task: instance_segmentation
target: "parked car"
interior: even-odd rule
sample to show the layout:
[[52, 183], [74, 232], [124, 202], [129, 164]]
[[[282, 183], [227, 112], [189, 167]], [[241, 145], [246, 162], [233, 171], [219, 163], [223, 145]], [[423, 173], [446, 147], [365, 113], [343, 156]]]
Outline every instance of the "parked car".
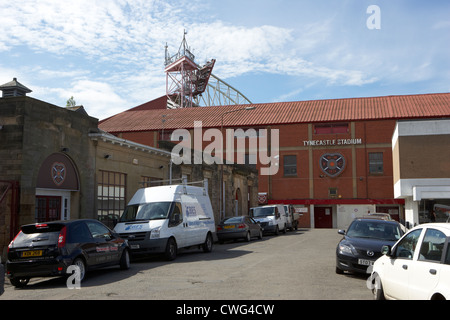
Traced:
[[366, 273], [369, 266], [373, 265], [376, 259], [382, 255], [381, 250], [384, 245], [392, 245], [401, 238], [403, 232], [398, 222], [379, 219], [356, 218], [350, 225], [347, 231], [339, 229], [338, 233], [344, 236], [338, 244], [336, 250], [336, 273], [341, 274], [347, 271], [361, 273]]
[[262, 228], [264, 233], [273, 233], [277, 236], [281, 230], [285, 234], [287, 230], [287, 221], [284, 206], [282, 205], [265, 205], [267, 206], [254, 207], [250, 208], [250, 215], [255, 221], [259, 222]]
[[395, 219], [392, 219], [391, 215], [387, 213], [368, 213], [366, 217], [369, 218], [377, 218], [390, 221], [392, 221]]
[[371, 276], [374, 299], [405, 299], [421, 300], [425, 299], [434, 300], [450, 300], [450, 223], [427, 223], [415, 227], [406, 234], [393, 246], [383, 246], [383, 255], [374, 264]]
[[86, 219], [69, 221], [56, 221], [26, 225], [22, 226], [20, 231], [8, 247], [8, 259], [6, 263], [6, 272], [11, 284], [17, 287], [26, 286], [31, 277], [62, 276], [67, 275], [67, 268], [72, 265], [78, 266], [80, 270], [80, 281], [85, 279], [86, 270], [118, 264], [121, 269], [128, 269], [130, 265], [128, 243], [100, 222], [96, 220]]
[[263, 235], [263, 231], [259, 223], [258, 223], [249, 216], [238, 216], [236, 217], [231, 217], [223, 219], [218, 225], [216, 229], [219, 242], [224, 242], [225, 240], [236, 239], [244, 239], [249, 242], [252, 237], [257, 237], [262, 240]]

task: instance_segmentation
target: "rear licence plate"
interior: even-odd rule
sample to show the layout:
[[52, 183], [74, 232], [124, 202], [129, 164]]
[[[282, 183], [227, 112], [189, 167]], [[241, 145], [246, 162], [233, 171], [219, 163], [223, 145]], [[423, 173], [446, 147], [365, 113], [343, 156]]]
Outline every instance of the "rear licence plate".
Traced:
[[226, 225], [225, 224], [224, 229], [233, 229], [236, 227], [233, 225]]
[[30, 251], [26, 251], [22, 252], [21, 257], [37, 257], [42, 256], [43, 251], [41, 250], [34, 250]]
[[374, 262], [370, 260], [362, 259], [358, 259], [358, 264], [362, 265], [369, 266], [373, 265]]

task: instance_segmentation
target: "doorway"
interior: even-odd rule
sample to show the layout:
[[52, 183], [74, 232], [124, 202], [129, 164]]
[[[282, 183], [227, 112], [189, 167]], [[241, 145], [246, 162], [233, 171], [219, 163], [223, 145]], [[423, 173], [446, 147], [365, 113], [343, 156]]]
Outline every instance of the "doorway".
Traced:
[[314, 220], [315, 228], [332, 228], [332, 207], [314, 207]]
[[61, 218], [61, 197], [55, 196], [36, 196], [35, 219], [36, 223], [51, 221], [60, 220]]

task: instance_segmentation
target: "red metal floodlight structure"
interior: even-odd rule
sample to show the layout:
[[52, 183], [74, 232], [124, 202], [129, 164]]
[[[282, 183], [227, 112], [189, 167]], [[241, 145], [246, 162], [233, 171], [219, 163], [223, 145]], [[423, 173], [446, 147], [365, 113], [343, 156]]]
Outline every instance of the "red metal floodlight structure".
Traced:
[[168, 99], [167, 108], [183, 108], [197, 106], [240, 105], [247, 104], [251, 104], [250, 100], [237, 90], [211, 73], [215, 63], [215, 59], [213, 59], [202, 66], [197, 65], [194, 61], [195, 57], [188, 46], [185, 38], [186, 32], [184, 32], [183, 40], [177, 53], [172, 56], [169, 54], [167, 44], [165, 50], [166, 93]]
[[166, 46], [165, 58], [166, 86], [166, 92], [168, 99], [168, 108], [183, 108], [195, 106], [194, 103], [194, 98], [202, 94], [205, 90], [215, 63], [214, 59], [207, 63], [202, 67], [198, 66], [194, 61], [195, 57], [188, 46], [185, 38], [186, 32], [184, 32], [183, 40], [176, 55], [170, 56], [167, 45]]

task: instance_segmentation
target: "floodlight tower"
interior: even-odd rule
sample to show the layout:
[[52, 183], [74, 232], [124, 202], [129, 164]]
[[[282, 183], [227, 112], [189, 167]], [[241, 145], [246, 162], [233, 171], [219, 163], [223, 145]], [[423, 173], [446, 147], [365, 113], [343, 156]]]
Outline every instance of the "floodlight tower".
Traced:
[[165, 49], [165, 62], [166, 82], [167, 108], [171, 109], [176, 108], [182, 108], [198, 106], [240, 105], [253, 103], [249, 99], [236, 89], [213, 74], [211, 73], [215, 63], [215, 59], [213, 59], [201, 67], [194, 62], [195, 57], [192, 53], [186, 41], [186, 32], [185, 30], [182, 42], [176, 54], [172, 56], [169, 53], [167, 43]]
[[168, 99], [168, 108], [183, 108], [195, 106], [195, 97], [202, 94], [205, 90], [215, 63], [214, 59], [207, 63], [202, 67], [198, 66], [194, 61], [195, 57], [187, 44], [185, 30], [182, 42], [177, 53], [171, 57], [169, 53], [167, 43], [165, 49], [165, 61], [166, 83], [166, 92]]

